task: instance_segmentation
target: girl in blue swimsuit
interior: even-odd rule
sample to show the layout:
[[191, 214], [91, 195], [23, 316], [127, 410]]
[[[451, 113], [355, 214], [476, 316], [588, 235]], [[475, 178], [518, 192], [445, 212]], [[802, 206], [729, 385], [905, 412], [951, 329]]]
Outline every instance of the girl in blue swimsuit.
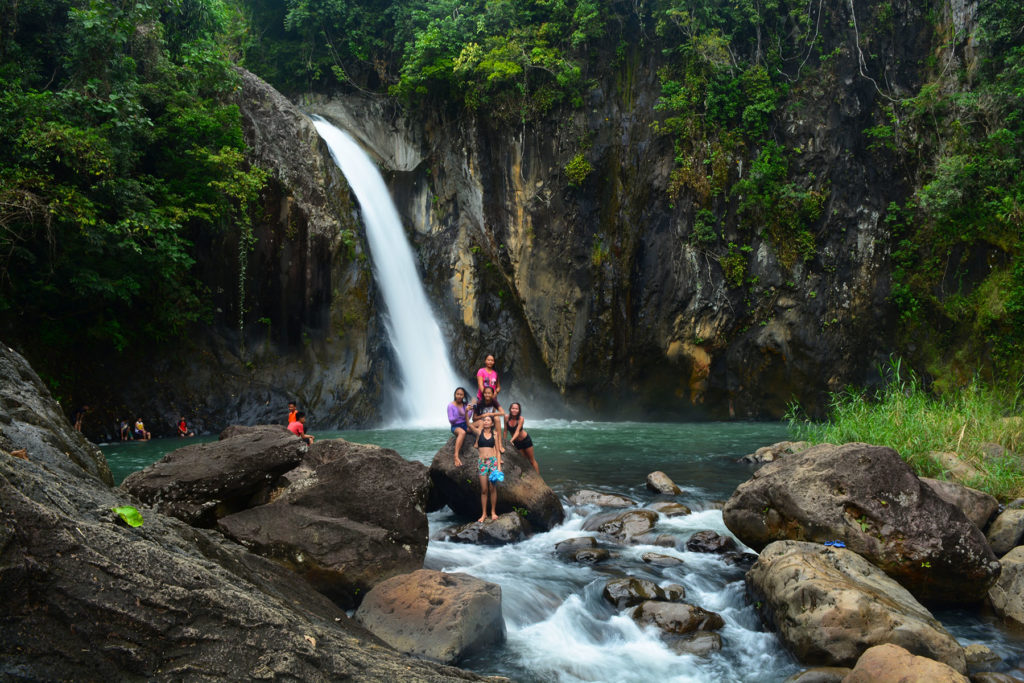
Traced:
[[501, 456], [504, 450], [501, 446], [500, 436], [495, 425], [495, 419], [489, 414], [485, 414], [480, 421], [481, 426], [477, 428], [477, 422], [470, 423], [470, 429], [477, 435], [476, 444], [479, 452], [478, 472], [480, 480], [482, 515], [477, 521], [481, 522], [485, 521], [487, 514], [488, 497], [490, 498], [491, 520], [499, 519], [496, 513], [497, 490], [494, 484], [490, 481], [489, 476], [493, 471], [502, 471]]

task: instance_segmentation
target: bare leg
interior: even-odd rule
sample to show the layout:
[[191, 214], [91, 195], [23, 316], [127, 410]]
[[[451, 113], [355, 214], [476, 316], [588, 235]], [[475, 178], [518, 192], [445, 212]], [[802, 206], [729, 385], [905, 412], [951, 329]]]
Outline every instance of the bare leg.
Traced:
[[535, 447], [531, 446], [520, 452], [528, 458], [536, 472], [539, 474], [539, 467], [535, 459], [534, 454], [534, 448]]
[[456, 428], [456, 438], [454, 454], [454, 461], [456, 468], [462, 465], [460, 458], [461, 447], [467, 432], [461, 428]]
[[496, 486], [488, 482], [489, 486], [489, 491], [491, 499], [491, 519], [495, 520], [499, 519], [496, 513], [497, 493], [497, 489]]
[[480, 522], [484, 522], [486, 518], [486, 513], [489, 481], [486, 475], [480, 475], [481, 499], [481, 504], [482, 512], [481, 517], [476, 521]]

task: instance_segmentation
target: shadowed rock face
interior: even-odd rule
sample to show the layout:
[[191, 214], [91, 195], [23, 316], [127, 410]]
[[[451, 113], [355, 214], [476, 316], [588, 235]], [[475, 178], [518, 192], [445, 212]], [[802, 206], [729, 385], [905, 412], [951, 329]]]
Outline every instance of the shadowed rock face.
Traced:
[[[102, 458], [82, 444], [66, 422], [45, 420], [60, 410], [46, 395], [26, 396], [21, 401], [0, 405], [0, 431], [4, 449], [26, 449], [28, 461], [0, 452], [0, 592], [3, 596], [4, 623], [0, 640], [0, 678], [40, 680], [107, 680], [118, 681], [279, 678], [297, 680], [480, 680], [469, 672], [402, 657], [346, 617], [345, 613], [293, 574], [210, 531], [191, 527], [142, 505], [123, 490], [112, 489], [76, 463], [103, 472]], [[20, 367], [20, 373], [0, 375], [0, 394], [25, 390], [24, 381], [39, 382], [21, 360], [0, 346], [0, 364]], [[143, 526], [129, 529], [110, 509], [123, 503], [141, 507]], [[62, 462], [47, 444], [68, 444], [71, 451]]]
[[284, 428], [275, 426], [263, 426], [248, 429], [216, 442], [189, 445], [171, 452], [155, 463], [128, 476], [120, 487], [146, 503], [193, 526], [210, 527], [221, 517], [267, 501], [276, 478], [297, 466], [307, 448], [304, 442]]
[[759, 550], [773, 541], [786, 539], [819, 542], [837, 539], [897, 580], [921, 600], [967, 604], [981, 600], [999, 574], [999, 565], [980, 530], [958, 508], [942, 500], [930, 487], [922, 483], [893, 449], [863, 444], [832, 445], [824, 444], [765, 465], [733, 492], [722, 513], [726, 525], [744, 544]]
[[[560, 500], [533, 469], [528, 460], [519, 454], [512, 444], [506, 444], [506, 450], [502, 458], [505, 481], [496, 486], [498, 493], [497, 513], [501, 514], [520, 511], [533, 528], [547, 530], [562, 522], [565, 516]], [[478, 455], [471, 439], [466, 437], [460, 457], [463, 466], [454, 467], [454, 438], [450, 439], [435, 456], [430, 467], [430, 476], [435, 490], [431, 494], [430, 511], [440, 509], [446, 505], [459, 515], [475, 519], [481, 514], [479, 476], [477, 471]]]
[[844, 549], [834, 549], [815, 544], [791, 541], [778, 541], [765, 548], [747, 576], [748, 588], [770, 623], [774, 625], [784, 643], [802, 663], [851, 666], [867, 648], [884, 643], [897, 644], [913, 652], [945, 663], [960, 672], [967, 671], [963, 649], [932, 615], [905, 589], [857, 554]]
[[313, 586], [345, 607], [356, 607], [369, 589], [384, 579], [422, 568], [428, 539], [428, 526], [424, 510], [430, 483], [425, 466], [405, 460], [393, 450], [371, 445], [353, 444], [340, 439], [313, 443], [301, 467], [283, 477], [284, 486], [274, 491], [273, 501], [220, 519], [217, 528], [256, 553], [279, 562], [305, 577]]

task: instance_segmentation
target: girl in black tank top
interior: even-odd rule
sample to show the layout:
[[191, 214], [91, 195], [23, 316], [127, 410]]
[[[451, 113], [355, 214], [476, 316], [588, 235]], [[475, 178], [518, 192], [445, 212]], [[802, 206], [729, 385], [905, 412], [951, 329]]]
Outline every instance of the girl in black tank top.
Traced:
[[539, 474], [539, 467], [535, 459], [532, 439], [525, 429], [521, 405], [517, 402], [509, 404], [509, 412], [505, 420], [505, 429], [514, 447], [523, 455], [528, 458], [535, 471]]

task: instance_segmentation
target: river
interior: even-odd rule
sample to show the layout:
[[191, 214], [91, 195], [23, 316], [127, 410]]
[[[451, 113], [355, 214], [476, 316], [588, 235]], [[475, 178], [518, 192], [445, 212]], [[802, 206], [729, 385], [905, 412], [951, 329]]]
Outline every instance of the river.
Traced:
[[[746, 600], [742, 572], [715, 556], [650, 546], [621, 547], [618, 558], [593, 566], [564, 563], [552, 553], [555, 542], [592, 533], [580, 531], [584, 519], [598, 509], [571, 507], [564, 499], [582, 487], [627, 496], [644, 505], [656, 497], [644, 487], [648, 472], [665, 471], [684, 491], [679, 500], [693, 509], [693, 515], [661, 520], [654, 533], [674, 534], [680, 547], [695, 531], [709, 529], [728, 535], [717, 506], [751, 475], [753, 466], [737, 462], [737, 458], [788, 436], [784, 424], [767, 422], [635, 423], [532, 421], [527, 414], [527, 426], [535, 442], [541, 474], [566, 505], [566, 523], [515, 545], [496, 548], [430, 541], [425, 561], [426, 568], [463, 572], [500, 585], [508, 637], [506, 644], [459, 664], [478, 673], [504, 675], [519, 681], [681, 681], [780, 681], [802, 669], [772, 634], [764, 630], [754, 609]], [[675, 654], [663, 645], [655, 633], [642, 630], [600, 597], [607, 579], [625, 574], [651, 579], [659, 584], [678, 583], [685, 587], [688, 601], [719, 613], [725, 621], [722, 650], [707, 657]], [[963, 645], [984, 643], [1011, 665], [1020, 666], [1024, 640], [1001, 629], [992, 617], [970, 610], [948, 610], [934, 613]], [[393, 448], [408, 459], [428, 464], [449, 435], [446, 429], [379, 429], [337, 432], [314, 432], [318, 439], [336, 437]], [[186, 442], [167, 439], [143, 443], [111, 444], [103, 447], [117, 481]], [[653, 567], [639, 559], [644, 551], [676, 555], [685, 563], [673, 568]], [[431, 534], [457, 521], [446, 509], [429, 515]]]

